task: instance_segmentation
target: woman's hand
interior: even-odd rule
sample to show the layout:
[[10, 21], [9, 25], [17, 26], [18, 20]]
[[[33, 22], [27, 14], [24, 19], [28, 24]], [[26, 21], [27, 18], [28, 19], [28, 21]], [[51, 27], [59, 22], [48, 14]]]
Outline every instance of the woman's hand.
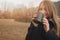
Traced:
[[[44, 17], [42, 20], [42, 22], [44, 26], [43, 26], [45, 31], [47, 32], [51, 29], [49, 27], [49, 23], [47, 19], [47, 18]], [[37, 26], [38, 28], [38, 24], [33, 21], [37, 18], [37, 15], [39, 14], [34, 14], [32, 18], [32, 22], [36, 28]]]
[[33, 21], [37, 18], [37, 15], [39, 14], [34, 14], [32, 18], [32, 22], [35, 27], [38, 27], [38, 24]]
[[44, 29], [47, 33], [50, 29], [49, 26], [49, 23], [47, 19], [45, 18], [43, 18], [42, 23], [43, 21]]

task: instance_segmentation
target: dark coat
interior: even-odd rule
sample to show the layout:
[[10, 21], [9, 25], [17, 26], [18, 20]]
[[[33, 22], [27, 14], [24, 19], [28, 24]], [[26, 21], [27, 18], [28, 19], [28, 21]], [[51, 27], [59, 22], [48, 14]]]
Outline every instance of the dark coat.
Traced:
[[47, 32], [44, 31], [43, 24], [41, 23], [39, 23], [38, 27], [34, 27], [33, 23], [31, 22], [29, 29], [28, 27], [28, 32], [26, 36], [26, 39], [24, 40], [60, 40], [58, 38], [52, 30], [53, 27], [55, 26], [53, 22], [51, 21], [49, 21], [50, 26], [50, 30]]

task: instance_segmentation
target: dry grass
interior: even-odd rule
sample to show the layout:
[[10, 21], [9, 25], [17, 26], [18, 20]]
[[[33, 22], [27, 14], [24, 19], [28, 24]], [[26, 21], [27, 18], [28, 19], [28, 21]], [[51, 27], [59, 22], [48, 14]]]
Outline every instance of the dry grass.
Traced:
[[30, 23], [26, 23], [17, 21], [14, 21], [14, 19], [0, 19], [0, 40], [24, 40], [26, 35], [27, 31], [28, 28]]
[[25, 35], [26, 35], [29, 24], [30, 23], [26, 23], [14, 21], [14, 19], [0, 19], [0, 40], [24, 40], [25, 39]]

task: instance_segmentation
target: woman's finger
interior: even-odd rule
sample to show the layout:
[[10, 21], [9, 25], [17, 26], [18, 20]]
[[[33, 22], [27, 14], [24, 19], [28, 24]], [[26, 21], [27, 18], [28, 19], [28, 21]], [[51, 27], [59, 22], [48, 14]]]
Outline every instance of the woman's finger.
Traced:
[[34, 15], [33, 13], [33, 18], [35, 18], [39, 15], [36, 13]]
[[32, 20], [35, 20], [37, 18], [37, 14], [35, 14], [32, 16]]
[[45, 21], [48, 19], [44, 18], [41, 20]]

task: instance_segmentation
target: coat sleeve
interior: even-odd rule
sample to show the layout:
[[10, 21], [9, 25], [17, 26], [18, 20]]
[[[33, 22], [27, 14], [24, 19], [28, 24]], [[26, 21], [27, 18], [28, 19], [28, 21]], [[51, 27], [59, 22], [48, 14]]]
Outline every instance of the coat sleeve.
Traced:
[[34, 28], [34, 26], [31, 21], [29, 28], [28, 27], [28, 32], [26, 36], [25, 40], [31, 40], [32, 31]]
[[50, 21], [49, 23], [50, 25], [50, 29], [46, 34], [50, 40], [59, 40], [57, 36], [53, 30], [52, 29], [56, 26], [54, 22]]
[[52, 40], [59, 40], [56, 34], [51, 30], [49, 30], [46, 34], [49, 39]]

